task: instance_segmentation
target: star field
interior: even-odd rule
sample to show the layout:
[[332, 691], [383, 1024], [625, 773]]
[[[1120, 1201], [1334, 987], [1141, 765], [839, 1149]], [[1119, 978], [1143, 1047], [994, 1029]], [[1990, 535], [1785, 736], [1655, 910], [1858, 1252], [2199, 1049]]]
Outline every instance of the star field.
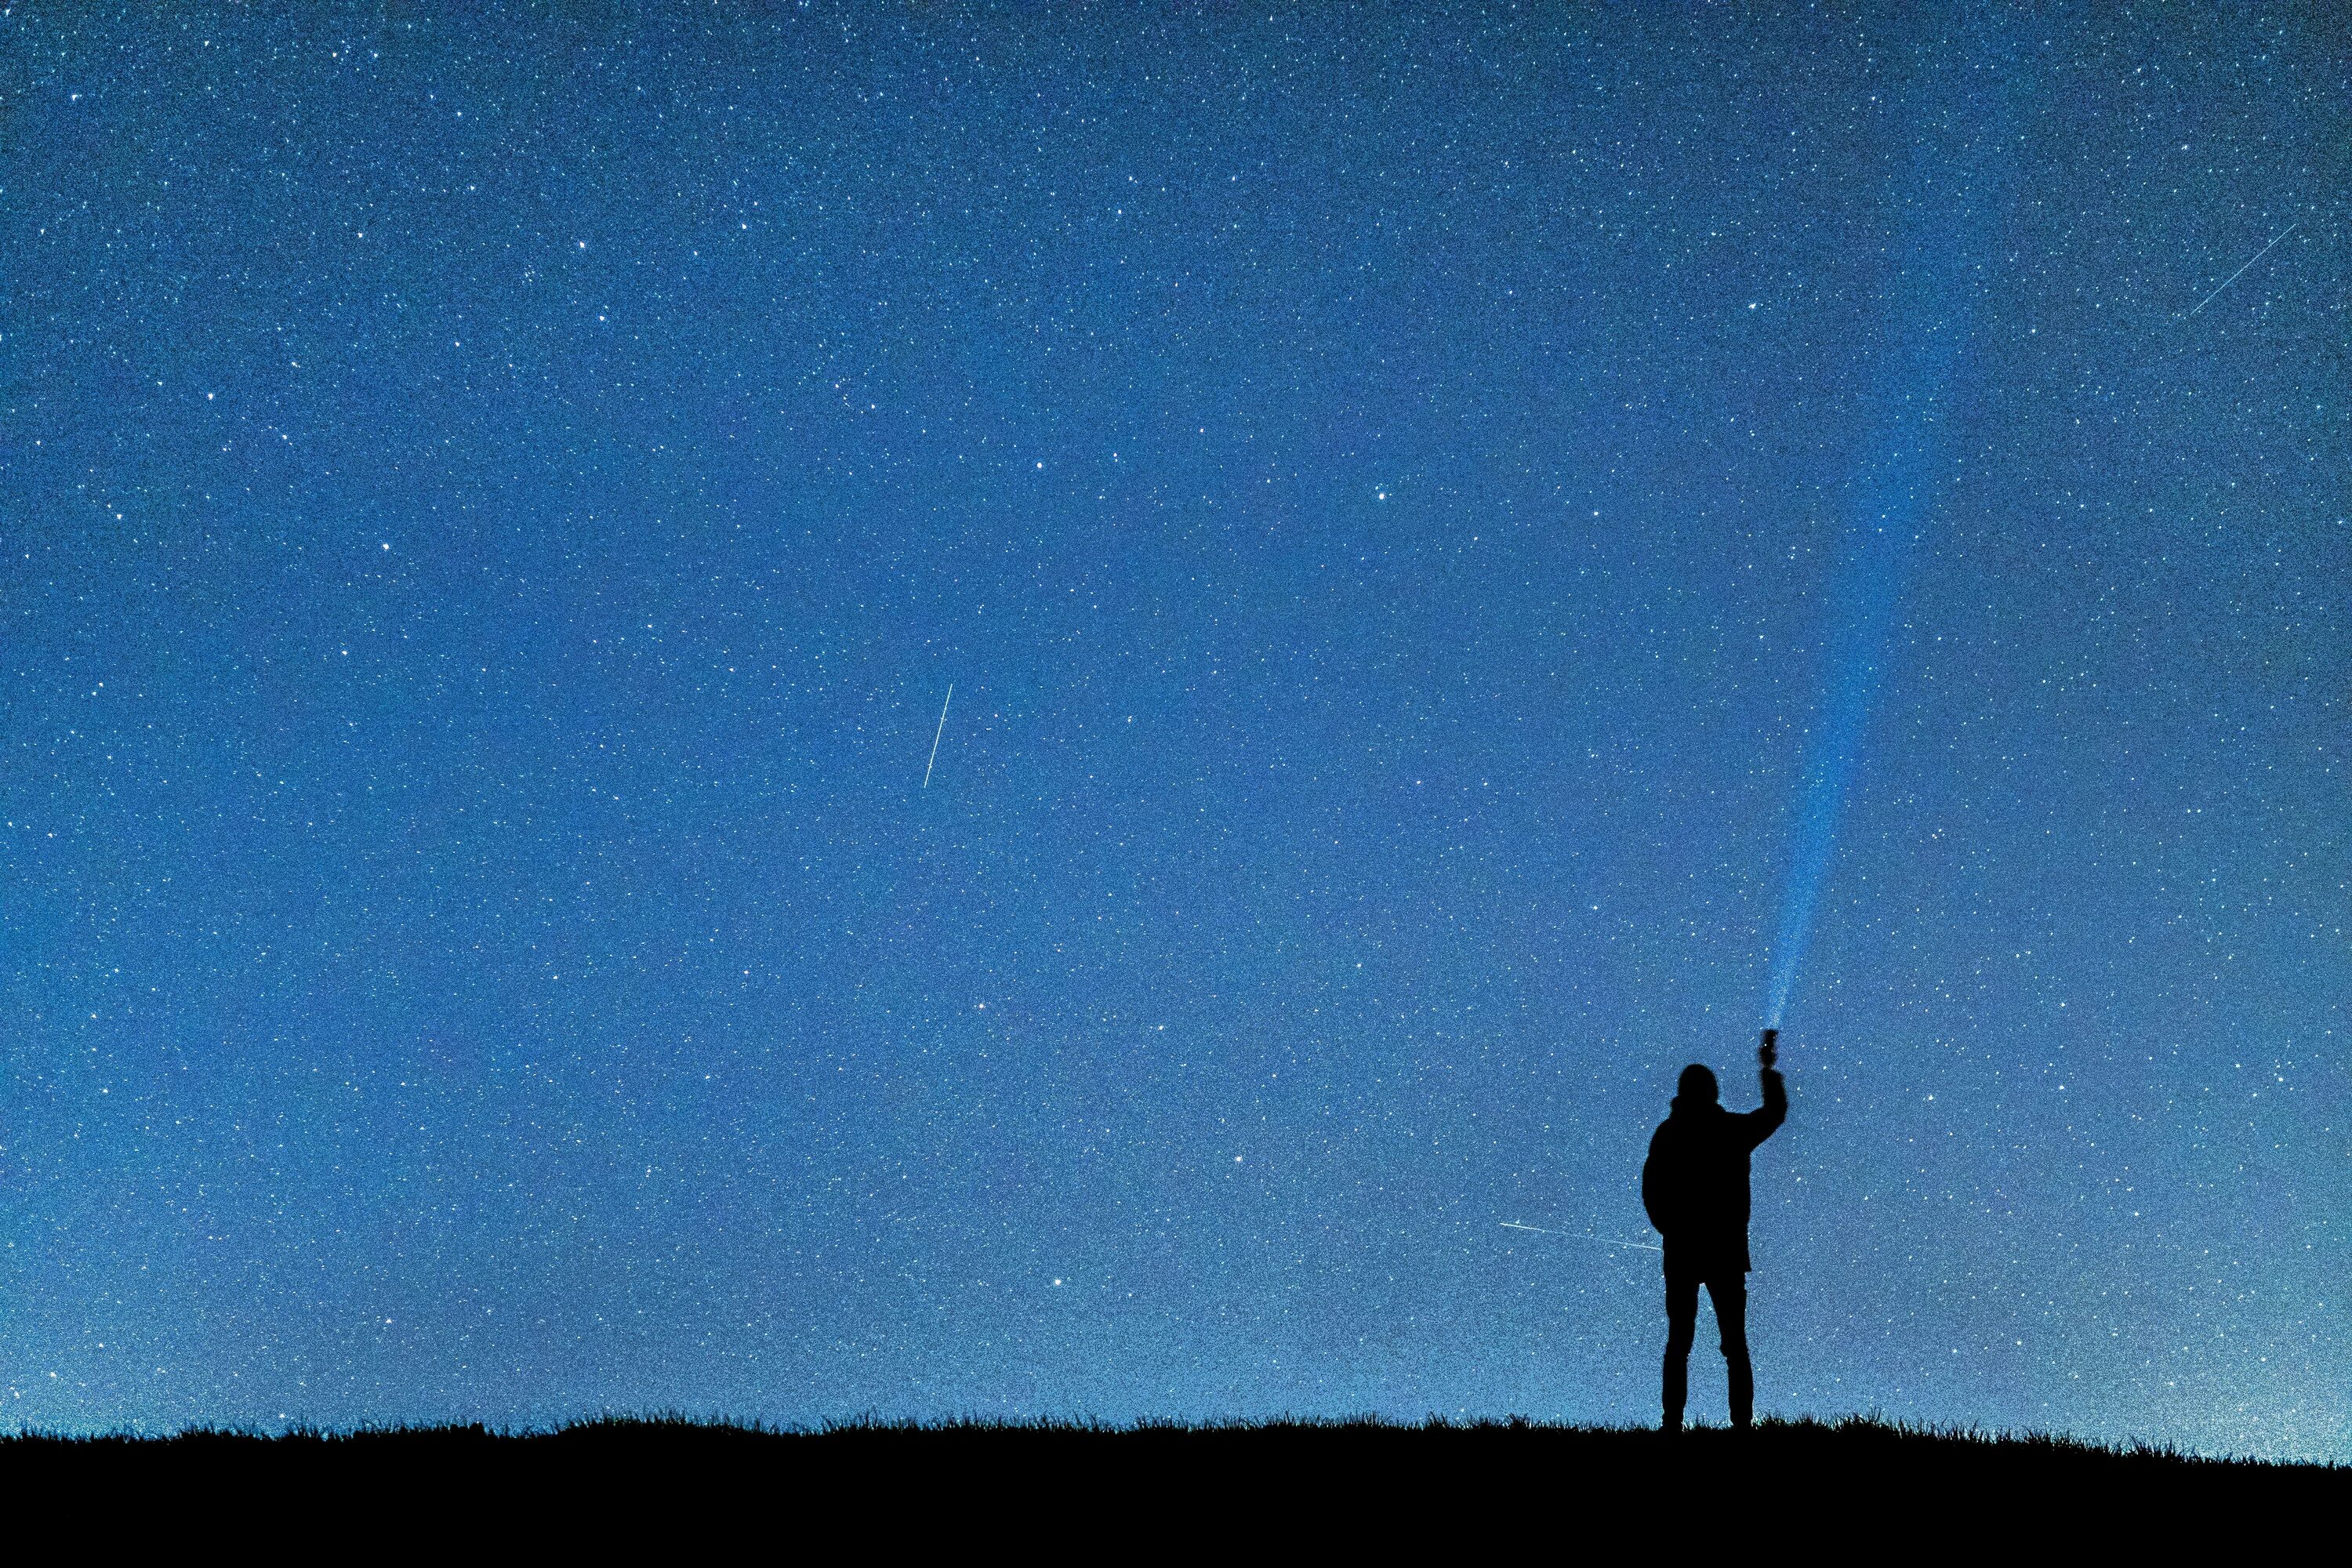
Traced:
[[[2347, 1454], [2347, 745], [2351, 564], [2341, 33], [2326, 8], [2012, 16], [1992, 49], [1922, 11], [606, 6], [513, 12], [377, 5], [0, 8], [0, 1424], [59, 1429], [556, 1418], [611, 1409], [740, 1416], [1360, 1414], [1650, 1421], [1664, 1326], [1656, 1257], [1502, 1226], [1645, 1238], [1637, 1168], [1684, 1062], [1709, 1061], [1744, 1110], [1806, 769], [1851, 622], [1854, 512], [1930, 317], [1954, 323], [1936, 458], [1783, 1037], [1791, 1121], [1757, 1156], [1751, 1322], [1761, 1409], [2024, 1426], [2267, 1454]], [[1722, 1367], [1700, 1355], [1694, 1407], [1721, 1419]]]

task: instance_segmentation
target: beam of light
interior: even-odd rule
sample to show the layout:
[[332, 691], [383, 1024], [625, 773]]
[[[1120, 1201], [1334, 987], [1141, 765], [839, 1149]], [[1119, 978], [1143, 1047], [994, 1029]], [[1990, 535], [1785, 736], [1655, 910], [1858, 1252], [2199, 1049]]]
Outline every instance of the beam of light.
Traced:
[[[1911, 340], [1891, 365], [1895, 391], [1885, 397], [1870, 452], [1850, 491], [1847, 562], [1832, 605], [1838, 626], [1830, 641], [1824, 697], [1802, 777], [1798, 818], [1769, 974], [1765, 1026], [1779, 1028], [1811, 936], [1815, 915], [1887, 658], [1889, 636], [1919, 534], [1932, 510], [1946, 469], [1946, 394], [1970, 316], [1966, 290], [1955, 277], [1944, 285], [1941, 313], [1922, 312], [1905, 329]], [[1937, 270], [1915, 259], [1915, 276]]]
[[1915, 506], [1895, 509], [1861, 539], [1854, 561], [1848, 621], [1833, 647], [1822, 719], [1803, 777], [1799, 819], [1770, 968], [1765, 1026], [1780, 1026], [1810, 940], [1817, 906], [1885, 662], [1886, 633], [1906, 575], [1918, 517]]
[[1585, 1239], [1612, 1247], [1663, 1252], [1663, 1247], [1650, 1244], [1603, 1237], [1589, 1232], [1570, 1232], [1531, 1226], [1515, 1222], [1498, 1222], [1502, 1227], [1578, 1239]]
[[935, 731], [934, 746], [931, 750], [921, 787], [926, 789], [935, 763], [940, 738], [943, 733], [945, 721], [952, 696], [952, 681], [948, 687], [938, 726]]
[[[1779, 1028], [1802, 963], [1887, 659], [1890, 636], [1918, 537], [1928, 521], [1950, 468], [1948, 458], [1949, 395], [1959, 353], [1970, 330], [1983, 266], [1969, 242], [1980, 239], [2005, 181], [2005, 159], [1990, 157], [1973, 178], [1928, 177], [1964, 165], [1958, 159], [1938, 160], [1925, 139], [1919, 144], [1895, 247], [1872, 423], [1845, 500], [1845, 562], [1833, 594], [1823, 697], [1807, 753], [1786, 882], [1769, 974], [1765, 1026]], [[1987, 133], [1978, 144], [1998, 148], [2001, 137]]]
[[2296, 220], [2282, 231], [2188, 312], [2187, 317], [2193, 318], [2247, 271], [2299, 226], [2300, 220]]

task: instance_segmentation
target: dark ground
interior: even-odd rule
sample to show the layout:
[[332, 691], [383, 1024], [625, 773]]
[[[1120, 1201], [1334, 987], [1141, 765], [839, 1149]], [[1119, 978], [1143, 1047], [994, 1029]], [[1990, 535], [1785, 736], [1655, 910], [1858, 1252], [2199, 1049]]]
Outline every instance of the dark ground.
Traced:
[[452, 1427], [275, 1438], [209, 1432], [170, 1438], [0, 1438], [0, 1485], [78, 1518], [105, 1519], [112, 1499], [170, 1503], [173, 1516], [340, 1523], [335, 1528], [440, 1536], [491, 1521], [500, 1533], [656, 1532], [673, 1547], [770, 1531], [782, 1546], [878, 1549], [942, 1542], [1066, 1553], [1400, 1546], [1467, 1548], [1520, 1539], [1553, 1540], [1563, 1549], [1673, 1537], [1917, 1553], [1960, 1542], [2045, 1544], [2229, 1530], [2266, 1533], [2352, 1506], [2352, 1468], [2191, 1458], [2155, 1449], [2113, 1450], [2043, 1437], [1991, 1437], [1909, 1431], [1871, 1422], [1768, 1424], [1748, 1436], [1705, 1428], [1671, 1439], [1654, 1432], [1514, 1425], [1294, 1424], [1126, 1430], [1033, 1426], [854, 1426], [786, 1434], [677, 1421], [608, 1421], [521, 1436]]

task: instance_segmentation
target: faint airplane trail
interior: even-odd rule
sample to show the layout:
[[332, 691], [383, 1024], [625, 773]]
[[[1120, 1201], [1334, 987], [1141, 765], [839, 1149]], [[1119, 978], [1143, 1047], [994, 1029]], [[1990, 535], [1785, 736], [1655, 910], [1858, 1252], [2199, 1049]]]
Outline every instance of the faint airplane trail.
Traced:
[[2247, 270], [2267, 255], [2271, 249], [2299, 227], [2300, 219], [2291, 224], [2187, 313], [2185, 319], [2193, 318]]
[[1573, 1238], [1589, 1239], [1609, 1246], [1662, 1252], [1664, 1248], [1653, 1245], [1603, 1237], [1589, 1232], [1576, 1233], [1530, 1226], [1515, 1222], [1498, 1222], [1503, 1227]]
[[921, 787], [926, 789], [935, 763], [940, 737], [943, 733], [944, 724], [949, 706], [951, 701], [953, 686], [951, 681], [948, 687], [938, 726], [935, 731], [934, 744], [927, 765], [925, 776]]

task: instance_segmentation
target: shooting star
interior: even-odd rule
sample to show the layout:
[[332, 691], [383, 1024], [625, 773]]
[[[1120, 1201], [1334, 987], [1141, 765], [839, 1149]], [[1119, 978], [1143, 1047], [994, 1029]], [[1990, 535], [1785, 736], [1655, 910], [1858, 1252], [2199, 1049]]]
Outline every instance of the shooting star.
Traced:
[[943, 733], [944, 724], [951, 700], [953, 686], [951, 681], [948, 687], [934, 740], [934, 743], [921, 787], [926, 789], [935, 763], [940, 738]]
[[1570, 1232], [1530, 1226], [1515, 1222], [1498, 1222], [1503, 1227], [1542, 1234], [1590, 1240], [1614, 1247], [1662, 1252], [1663, 1248], [1654, 1245], [1603, 1237], [1589, 1232]]
[[2299, 226], [2300, 219], [2291, 224], [2187, 313], [2185, 319], [2193, 318], [2239, 278]]

